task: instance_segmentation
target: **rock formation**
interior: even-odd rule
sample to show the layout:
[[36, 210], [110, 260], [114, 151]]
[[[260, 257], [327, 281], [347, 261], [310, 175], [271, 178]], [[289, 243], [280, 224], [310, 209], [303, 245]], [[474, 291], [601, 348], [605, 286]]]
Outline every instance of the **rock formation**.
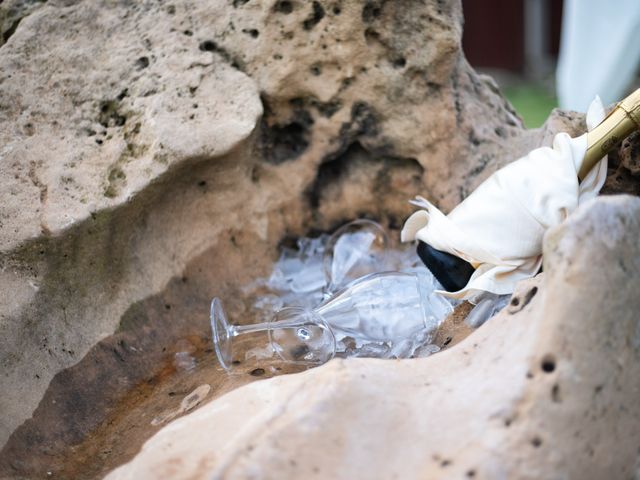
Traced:
[[341, 359], [302, 374], [280, 377], [242, 387], [164, 428], [145, 444], [137, 458], [106, 477], [110, 480], [157, 478], [338, 478], [490, 478], [548, 479], [559, 478], [635, 478], [640, 472], [640, 407], [636, 399], [640, 383], [640, 301], [636, 291], [640, 275], [640, 200], [630, 196], [602, 198], [582, 206], [563, 224], [546, 235], [544, 274], [521, 285], [507, 308], [452, 349], [424, 359], [395, 361]]
[[[541, 130], [527, 131], [490, 78], [475, 73], [459, 49], [462, 22], [460, 1], [296, 0], [176, 0], [171, 2], [86, 0], [6, 0], [0, 4], [0, 363], [3, 374], [0, 378], [0, 476], [42, 477], [47, 472], [73, 478], [92, 478], [130, 459], [158, 427], [150, 422], [176, 410], [200, 385], [211, 385], [211, 398], [256, 377], [225, 378], [212, 360], [207, 313], [210, 297], [222, 296], [234, 318], [253, 319], [241, 286], [268, 271], [280, 244], [297, 235], [330, 228], [359, 216], [375, 218], [396, 229], [411, 210], [405, 200], [420, 192], [448, 210], [492, 172], [562, 130], [574, 133], [583, 129], [581, 117], [558, 111]], [[609, 191], [638, 189], [624, 158]], [[179, 373], [172, 356], [185, 347], [199, 360], [197, 371]]]

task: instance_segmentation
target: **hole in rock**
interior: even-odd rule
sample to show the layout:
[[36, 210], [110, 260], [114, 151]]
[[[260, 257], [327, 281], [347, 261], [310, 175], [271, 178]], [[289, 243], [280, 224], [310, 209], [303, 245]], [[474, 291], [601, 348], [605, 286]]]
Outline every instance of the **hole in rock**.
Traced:
[[249, 35], [253, 38], [258, 38], [260, 33], [259, 30], [255, 29], [243, 29], [242, 32]]
[[542, 358], [541, 365], [542, 370], [546, 373], [551, 373], [555, 370], [556, 366], [556, 361], [554, 356], [549, 354]]
[[393, 67], [399, 69], [404, 68], [406, 65], [406, 59], [402, 57], [400, 57], [395, 59], [394, 59], [392, 63]]
[[538, 292], [538, 288], [539, 287], [535, 286], [532, 288], [526, 293], [523, 304], [523, 308], [530, 303], [530, 302], [537, 293]]
[[127, 91], [125, 88], [119, 95], [117, 100], [105, 101], [100, 104], [98, 118], [98, 122], [105, 128], [125, 126], [126, 121], [126, 117], [119, 112], [120, 106], [119, 101], [123, 99], [127, 95]]
[[310, 141], [310, 129], [314, 122], [312, 117], [306, 110], [296, 109], [289, 123], [283, 124], [276, 124], [270, 125], [268, 117], [270, 110], [268, 104], [264, 101], [266, 113], [262, 123], [261, 146], [264, 158], [268, 162], [274, 164], [279, 164], [296, 158], [306, 151]]
[[206, 51], [211, 52], [216, 51], [217, 47], [216, 43], [210, 40], [207, 40], [200, 43], [199, 48], [202, 51]]
[[145, 57], [140, 57], [140, 58], [136, 60], [135, 65], [136, 63], [136, 68], [141, 69], [143, 69], [149, 66], [150, 62], [148, 57], [144, 56]]
[[249, 372], [251, 376], [262, 376], [265, 374], [265, 370], [262, 368], [258, 368], [254, 369]]
[[362, 20], [367, 23], [371, 22], [380, 17], [381, 13], [381, 9], [382, 1], [378, 0], [379, 1], [367, 1], [364, 6], [362, 12]]
[[290, 14], [293, 10], [293, 5], [291, 1], [287, 0], [280, 0], [275, 3], [274, 8], [275, 11], [281, 13], [286, 14]]
[[214, 41], [210, 40], [206, 40], [199, 45], [199, 49], [202, 51], [206, 51], [216, 53], [219, 55], [235, 69], [242, 70], [244, 65], [242, 60], [239, 58], [234, 56], [222, 46], [218, 45]]
[[306, 30], [310, 30], [314, 27], [324, 18], [325, 14], [324, 8], [322, 6], [318, 1], [313, 1], [312, 6], [312, 12], [310, 16], [305, 19], [303, 23], [303, 28]]

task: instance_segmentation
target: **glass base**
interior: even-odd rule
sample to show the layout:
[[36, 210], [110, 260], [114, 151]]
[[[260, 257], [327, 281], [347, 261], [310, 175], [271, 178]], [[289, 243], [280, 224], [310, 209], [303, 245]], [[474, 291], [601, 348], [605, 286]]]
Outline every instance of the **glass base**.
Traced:
[[226, 371], [230, 370], [232, 363], [232, 341], [231, 343], [232, 334], [231, 327], [228, 322], [223, 308], [219, 298], [214, 298], [211, 303], [210, 318], [213, 335], [213, 341], [216, 354], [220, 363]]

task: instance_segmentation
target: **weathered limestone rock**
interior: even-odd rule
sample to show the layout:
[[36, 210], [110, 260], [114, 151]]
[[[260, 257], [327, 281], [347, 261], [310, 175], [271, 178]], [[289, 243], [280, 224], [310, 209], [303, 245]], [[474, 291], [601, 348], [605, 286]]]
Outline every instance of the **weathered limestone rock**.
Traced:
[[[118, 377], [98, 370], [108, 364], [126, 378], [104, 396], [142, 381], [187, 324], [206, 337], [206, 317], [198, 312], [212, 295], [237, 294], [237, 287], [267, 268], [282, 238], [319, 228], [325, 229], [357, 216], [371, 216], [395, 226], [411, 211], [405, 200], [421, 192], [449, 209], [493, 170], [541, 141], [541, 132], [527, 132], [489, 78], [477, 75], [467, 64], [460, 49], [461, 17], [460, 2], [282, 1], [204, 1], [144, 2], [7, 0], [0, 5], [0, 293], [0, 390], [0, 445], [33, 413], [55, 374], [81, 361], [98, 342], [123, 329], [130, 344], [145, 343], [146, 355], [121, 361], [117, 346], [95, 350], [114, 359], [91, 361], [81, 369], [92, 379]], [[74, 420], [74, 442], [105, 418], [103, 408], [86, 408], [91, 421]], [[168, 293], [187, 270], [195, 272], [188, 293]], [[160, 314], [143, 302], [154, 296], [174, 309]], [[36, 431], [15, 442], [47, 437], [31, 422]], [[88, 391], [74, 380], [69, 398]], [[51, 417], [76, 413], [79, 405], [69, 400], [67, 410]], [[197, 295], [192, 292], [195, 281], [205, 283]]]
[[258, 382], [241, 388], [168, 425], [146, 443], [139, 455], [131, 462], [109, 474], [108, 479], [173, 478], [511, 478], [527, 479], [564, 478], [636, 478], [640, 462], [640, 407], [636, 399], [640, 388], [640, 336], [638, 284], [640, 277], [640, 199], [620, 196], [598, 199], [580, 207], [566, 222], [548, 233], [545, 239], [545, 273], [521, 286], [506, 309], [453, 348], [425, 359], [394, 361], [356, 359], [337, 361], [304, 373]]
[[[268, 271], [282, 241], [364, 215], [396, 228], [412, 209], [405, 201], [419, 192], [448, 210], [497, 168], [564, 130], [577, 134], [584, 128], [581, 117], [557, 111], [540, 131], [526, 131], [491, 79], [475, 74], [460, 51], [461, 17], [459, 1], [229, 1], [116, 2], [104, 0], [5, 0], [0, 3], [0, 363], [0, 380], [0, 476], [41, 478], [49, 472], [61, 478], [94, 478], [131, 458], [158, 427], [154, 422], [195, 407], [191, 393], [208, 384], [207, 400], [257, 377], [246, 375], [229, 379], [221, 373], [211, 352], [207, 310], [211, 296], [222, 296], [233, 318], [252, 322], [251, 302], [240, 287]], [[620, 191], [618, 177], [635, 194], [638, 184], [629, 173], [637, 156], [630, 150], [630, 158], [621, 156], [608, 191]], [[198, 365], [193, 372], [180, 371], [173, 358], [186, 342]], [[393, 362], [381, 366], [381, 376], [390, 374]]]

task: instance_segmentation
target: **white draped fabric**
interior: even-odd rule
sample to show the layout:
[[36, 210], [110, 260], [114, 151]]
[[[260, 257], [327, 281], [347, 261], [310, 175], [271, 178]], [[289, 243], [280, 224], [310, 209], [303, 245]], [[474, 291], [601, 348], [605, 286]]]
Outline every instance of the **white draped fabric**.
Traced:
[[[606, 157], [590, 172], [583, 182], [579, 183], [577, 175], [587, 148], [586, 134], [572, 139], [566, 132], [555, 135], [552, 147], [538, 148], [494, 173], [449, 214], [445, 215], [426, 199], [419, 197], [411, 203], [425, 208], [410, 216], [404, 225], [401, 235], [402, 241], [422, 240], [437, 249], [459, 256], [477, 268], [466, 287], [457, 292], [440, 292], [450, 297], [472, 300], [483, 292], [502, 294], [512, 293], [517, 281], [533, 276], [539, 271], [542, 260], [542, 239], [546, 230], [560, 223], [581, 203], [597, 195], [606, 178], [607, 161]], [[604, 119], [604, 110], [600, 99], [596, 98], [591, 104], [587, 116], [587, 125], [590, 130]]]

